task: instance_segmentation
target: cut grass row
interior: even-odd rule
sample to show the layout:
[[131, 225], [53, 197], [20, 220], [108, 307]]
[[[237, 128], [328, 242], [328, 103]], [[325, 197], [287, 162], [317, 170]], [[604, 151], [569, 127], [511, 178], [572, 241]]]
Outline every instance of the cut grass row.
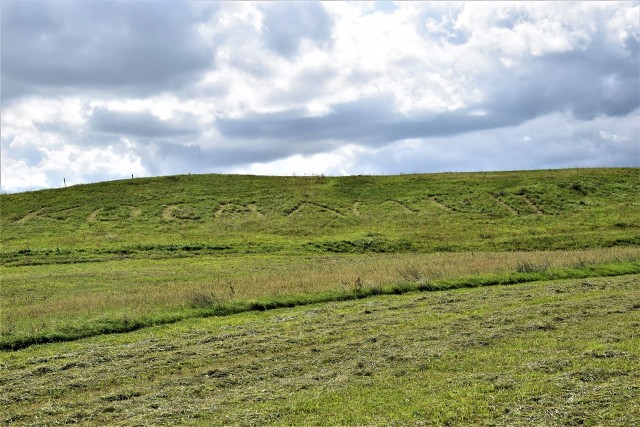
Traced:
[[79, 341], [35, 346], [16, 352], [0, 352], [0, 405], [3, 409], [0, 422], [5, 425], [55, 425], [71, 423], [86, 425], [469, 425], [550, 426], [585, 425], [631, 426], [640, 424], [640, 407], [632, 403], [640, 400], [640, 338], [637, 333], [640, 322], [640, 275], [595, 278], [407, 294], [185, 321], [124, 334], [104, 335]]
[[[48, 286], [31, 288], [31, 295], [25, 294], [25, 283], [3, 286], [3, 331], [0, 341], [0, 349], [18, 349], [41, 343], [73, 340], [101, 334], [127, 332], [154, 325], [173, 323], [187, 318], [229, 315], [249, 311], [259, 311], [325, 302], [364, 298], [376, 295], [399, 294], [416, 291], [436, 291], [457, 288], [512, 284], [540, 280], [609, 276], [640, 273], [640, 262], [637, 255], [627, 251], [625, 261], [621, 260], [619, 251], [614, 250], [616, 261], [603, 262], [603, 253], [598, 254], [600, 262], [586, 261], [584, 252], [577, 263], [548, 262], [553, 253], [538, 254], [539, 263], [529, 254], [522, 254], [520, 261], [515, 268], [505, 270], [505, 263], [499, 267], [487, 268], [487, 259], [499, 259], [500, 254], [478, 255], [485, 268], [470, 275], [461, 274], [462, 268], [450, 270], [447, 274], [427, 275], [425, 269], [407, 259], [402, 260], [404, 267], [395, 271], [400, 278], [373, 283], [358, 276], [351, 282], [328, 283], [325, 275], [323, 285], [318, 280], [312, 288], [303, 281], [313, 278], [309, 271], [301, 271], [298, 279], [291, 282], [287, 289], [268, 282], [254, 288], [238, 287], [240, 294], [236, 296], [233, 283], [241, 284], [251, 273], [246, 270], [231, 282], [218, 282], [217, 288], [204, 288], [185, 283], [178, 294], [175, 290], [158, 295], [137, 290], [140, 299], [137, 305], [126, 299], [132, 293], [130, 277], [123, 277], [116, 272], [116, 277], [127, 289], [91, 288], [84, 281], [74, 286], [63, 282], [55, 298], [64, 310], [52, 309], [48, 292], [57, 291]], [[333, 262], [314, 272], [319, 280], [326, 267], [338, 267]], [[353, 275], [353, 265], [346, 264], [342, 267]], [[163, 300], [165, 304], [149, 303], [154, 297]], [[53, 315], [46, 317], [41, 310], [48, 308]], [[171, 265], [172, 274], [178, 276], [181, 272]], [[87, 291], [95, 291], [93, 299], [87, 298]], [[36, 275], [30, 278], [46, 279], [46, 270], [42, 276]], [[85, 316], [78, 313], [80, 305], [84, 306]], [[221, 291], [231, 293], [226, 297], [219, 297]], [[459, 257], [458, 261], [462, 264], [469, 258]], [[92, 277], [91, 273], [84, 273], [84, 278]], [[159, 291], [158, 283], [154, 283], [155, 290]], [[167, 300], [173, 301], [173, 305], [167, 305]], [[183, 299], [175, 302], [179, 294]], [[219, 283], [224, 283], [222, 291]], [[74, 295], [77, 288], [80, 294]]]

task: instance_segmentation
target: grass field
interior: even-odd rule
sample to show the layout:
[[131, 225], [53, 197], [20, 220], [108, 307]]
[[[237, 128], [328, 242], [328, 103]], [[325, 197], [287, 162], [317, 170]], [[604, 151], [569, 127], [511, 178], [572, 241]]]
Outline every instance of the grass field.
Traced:
[[640, 275], [546, 282], [377, 297], [359, 300], [185, 321], [125, 334], [105, 335], [79, 341], [31, 347], [22, 351], [0, 353], [2, 422], [6, 425], [53, 425], [69, 423], [88, 425], [348, 425], [587, 425], [632, 426], [640, 423], [640, 387]]
[[486, 284], [501, 282], [526, 281], [554, 277], [555, 272], [565, 274], [564, 270], [608, 264], [615, 272], [589, 270], [573, 273], [579, 277], [622, 273], [640, 272], [640, 248], [608, 248], [576, 251], [485, 253], [453, 253], [285, 256], [251, 255], [203, 256], [191, 258], [152, 260], [128, 260], [62, 265], [43, 265], [0, 268], [2, 283], [0, 294], [0, 348], [15, 348], [33, 343], [72, 339], [104, 333], [128, 331], [147, 325], [167, 323], [186, 318], [249, 310], [258, 302], [275, 305], [298, 305], [316, 301], [339, 299], [367, 292], [392, 293], [399, 285], [411, 289], [426, 285], [465, 285], [470, 281]]
[[0, 196], [0, 394], [3, 422], [8, 425], [107, 424], [130, 425], [184, 424], [551, 425], [639, 425], [640, 414], [624, 405], [637, 398], [640, 248], [640, 170], [629, 168], [485, 173], [334, 177], [276, 177], [196, 175], [127, 180]]
[[640, 244], [640, 203], [636, 197], [640, 192], [638, 169], [578, 169], [572, 170], [484, 173], [333, 177], [271, 177], [208, 175], [194, 175], [128, 180], [1, 196], [2, 251], [0, 260], [4, 265], [65, 263], [127, 258], [173, 258], [207, 254], [248, 253], [369, 253], [458, 251], [568, 250]]

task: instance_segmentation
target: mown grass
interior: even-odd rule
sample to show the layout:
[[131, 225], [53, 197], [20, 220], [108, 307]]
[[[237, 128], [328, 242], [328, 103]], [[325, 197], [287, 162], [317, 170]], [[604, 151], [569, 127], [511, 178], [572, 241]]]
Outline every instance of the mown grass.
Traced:
[[455, 251], [568, 250], [640, 244], [639, 170], [635, 168], [617, 169], [584, 169], [490, 173], [461, 173], [384, 176], [318, 177], [274, 177], [211, 175], [193, 175], [127, 180], [0, 196], [2, 239], [0, 262], [4, 265], [20, 265], [98, 261], [128, 258], [148, 259], [227, 254], [267, 253], [295, 254], [306, 253], [393, 253]]
[[461, 425], [559, 426], [580, 425], [632, 426], [640, 423], [640, 406], [633, 404], [640, 399], [640, 335], [640, 275], [595, 278], [407, 294], [203, 319], [194, 319], [126, 334], [100, 336], [79, 341], [36, 346], [17, 352], [0, 352], [0, 404], [3, 409], [0, 421], [5, 425], [53, 425], [71, 423], [90, 425]]
[[[44, 425], [76, 423], [87, 425], [228, 424], [251, 425], [394, 425], [636, 425], [640, 414], [626, 403], [638, 399], [638, 314], [640, 258], [640, 182], [637, 168], [459, 174], [335, 177], [275, 177], [194, 175], [120, 181], [0, 196], [0, 402], [4, 424]], [[578, 279], [582, 280], [528, 283], [535, 280]]]
[[0, 348], [20, 348], [37, 343], [70, 340], [106, 333], [125, 332], [152, 325], [170, 323], [186, 318], [219, 315], [365, 297], [378, 294], [404, 293], [409, 291], [481, 286], [557, 278], [627, 274], [640, 272], [640, 250], [633, 248], [620, 248], [583, 251], [556, 252], [452, 254], [398, 254], [320, 257], [244, 256], [151, 261], [126, 261], [66, 266], [54, 265], [2, 268], [3, 285], [0, 291]]

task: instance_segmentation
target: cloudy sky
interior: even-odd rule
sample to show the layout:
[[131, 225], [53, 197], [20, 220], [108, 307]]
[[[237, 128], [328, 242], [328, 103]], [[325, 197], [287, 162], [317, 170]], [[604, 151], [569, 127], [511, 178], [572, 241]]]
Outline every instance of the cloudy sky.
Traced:
[[640, 63], [640, 7], [638, 2], [443, 3], [409, 2], [280, 2], [84, 1], [1, 1], [1, 188], [6, 192], [62, 186], [63, 177], [69, 184], [135, 177], [188, 173], [315, 174], [385, 174], [419, 172], [504, 170], [607, 166], [640, 166]]

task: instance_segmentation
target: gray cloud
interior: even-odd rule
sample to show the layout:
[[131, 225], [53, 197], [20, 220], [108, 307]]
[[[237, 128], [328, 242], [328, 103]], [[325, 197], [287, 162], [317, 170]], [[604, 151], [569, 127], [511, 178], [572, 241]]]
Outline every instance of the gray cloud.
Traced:
[[523, 114], [528, 116], [566, 109], [570, 109], [577, 118], [590, 119], [599, 115], [616, 116], [625, 116], [640, 106], [638, 72], [640, 65], [638, 61], [638, 45], [630, 45], [624, 56], [620, 56], [596, 43], [584, 52], [573, 52], [547, 55], [530, 62], [529, 66], [516, 74], [513, 79], [508, 77], [496, 85], [490, 103], [492, 107], [512, 111], [515, 107]]
[[302, 40], [308, 40], [316, 44], [326, 46], [330, 42], [333, 23], [331, 18], [324, 9], [321, 3], [314, 1], [312, 2], [268, 2], [263, 5], [265, 32], [264, 36], [266, 44], [276, 52], [285, 57], [290, 58], [298, 52]]
[[[324, 4], [315, 2], [233, 3], [102, 0], [90, 1], [4, 1], [1, 14], [2, 168], [4, 188], [21, 188], [76, 173], [76, 181], [104, 179], [123, 175], [116, 163], [135, 175], [248, 170], [257, 162], [263, 172], [275, 164], [284, 171], [300, 159], [305, 162], [315, 155], [331, 167], [326, 173], [384, 173], [459, 170], [519, 169], [577, 166], [640, 166], [640, 137], [635, 127], [640, 112], [640, 29], [630, 15], [637, 12], [637, 4], [571, 6], [567, 3], [494, 6], [497, 14], [474, 20], [474, 4], [416, 3], [392, 5]], [[170, 112], [169, 120], [162, 120], [150, 111]], [[123, 111], [124, 106], [135, 106], [138, 112]]]
[[102, 108], [97, 108], [92, 111], [88, 124], [89, 129], [96, 132], [146, 138], [157, 138], [180, 137], [197, 134], [199, 131], [198, 126], [194, 121], [187, 118], [180, 120], [171, 120], [164, 121], [148, 112], [130, 112], [112, 111]]
[[[465, 108], [438, 114], [415, 113], [413, 117], [406, 117], [395, 112], [392, 98], [381, 96], [366, 98], [334, 106], [333, 111], [323, 116], [310, 117], [298, 110], [276, 113], [252, 114], [242, 118], [218, 121], [218, 130], [227, 138], [277, 141], [282, 142], [305, 141], [332, 141], [339, 140], [368, 145], [378, 145], [409, 138], [425, 138], [461, 134], [474, 131], [512, 126], [552, 113], [568, 111], [577, 119], [588, 120], [600, 116], [626, 116], [640, 106], [640, 88], [637, 38], [629, 38], [623, 55], [609, 50], [597, 40], [585, 52], [552, 54], [530, 60], [527, 66], [510, 71], [506, 70], [484, 82], [485, 100]], [[294, 90], [289, 96], [296, 95]]]
[[3, 101], [24, 95], [45, 94], [60, 96], [62, 90], [77, 91], [82, 90], [117, 91], [140, 95], [177, 89], [191, 82], [196, 75], [212, 65], [212, 55], [207, 44], [199, 38], [194, 28], [196, 18], [187, 3], [157, 1], [96, 1], [86, 2], [72, 1], [44, 2], [7, 0], [2, 4], [2, 87]]
[[388, 121], [393, 113], [389, 108], [389, 100], [385, 98], [364, 99], [335, 106], [333, 112], [324, 116], [306, 117], [302, 111], [296, 110], [277, 113], [261, 114], [256, 114], [240, 119], [219, 119], [216, 126], [223, 136], [230, 138], [262, 140], [276, 140], [284, 142], [298, 142], [302, 146], [313, 141], [339, 140], [364, 141], [372, 139], [380, 140], [379, 132], [389, 125]]
[[[501, 170], [561, 168], [574, 167], [640, 167], [640, 145], [637, 132], [626, 118], [616, 117], [607, 118], [601, 117], [591, 121], [568, 120], [564, 114], [556, 113], [518, 125], [499, 129], [480, 131], [448, 137], [438, 137], [414, 141], [408, 147], [400, 143], [386, 145], [362, 154], [352, 173], [393, 173]], [[599, 130], [603, 128], [615, 129], [620, 135], [613, 141], [601, 136]], [[640, 110], [630, 116], [631, 120], [640, 120]]]
[[264, 163], [288, 157], [294, 153], [306, 155], [330, 150], [339, 146], [338, 142], [319, 142], [303, 143], [296, 147], [294, 143], [280, 143], [258, 142], [253, 140], [237, 141], [230, 143], [215, 143], [205, 146], [194, 144], [185, 145], [176, 143], [174, 140], [160, 139], [138, 140], [135, 145], [135, 149], [147, 170], [152, 174], [168, 174], [190, 172], [208, 172], [257, 162]]
[[20, 144], [13, 144], [16, 138], [15, 136], [11, 135], [2, 138], [0, 142], [3, 152], [8, 152], [10, 151], [15, 159], [23, 161], [31, 165], [38, 165], [43, 159], [43, 153], [35, 145]]

